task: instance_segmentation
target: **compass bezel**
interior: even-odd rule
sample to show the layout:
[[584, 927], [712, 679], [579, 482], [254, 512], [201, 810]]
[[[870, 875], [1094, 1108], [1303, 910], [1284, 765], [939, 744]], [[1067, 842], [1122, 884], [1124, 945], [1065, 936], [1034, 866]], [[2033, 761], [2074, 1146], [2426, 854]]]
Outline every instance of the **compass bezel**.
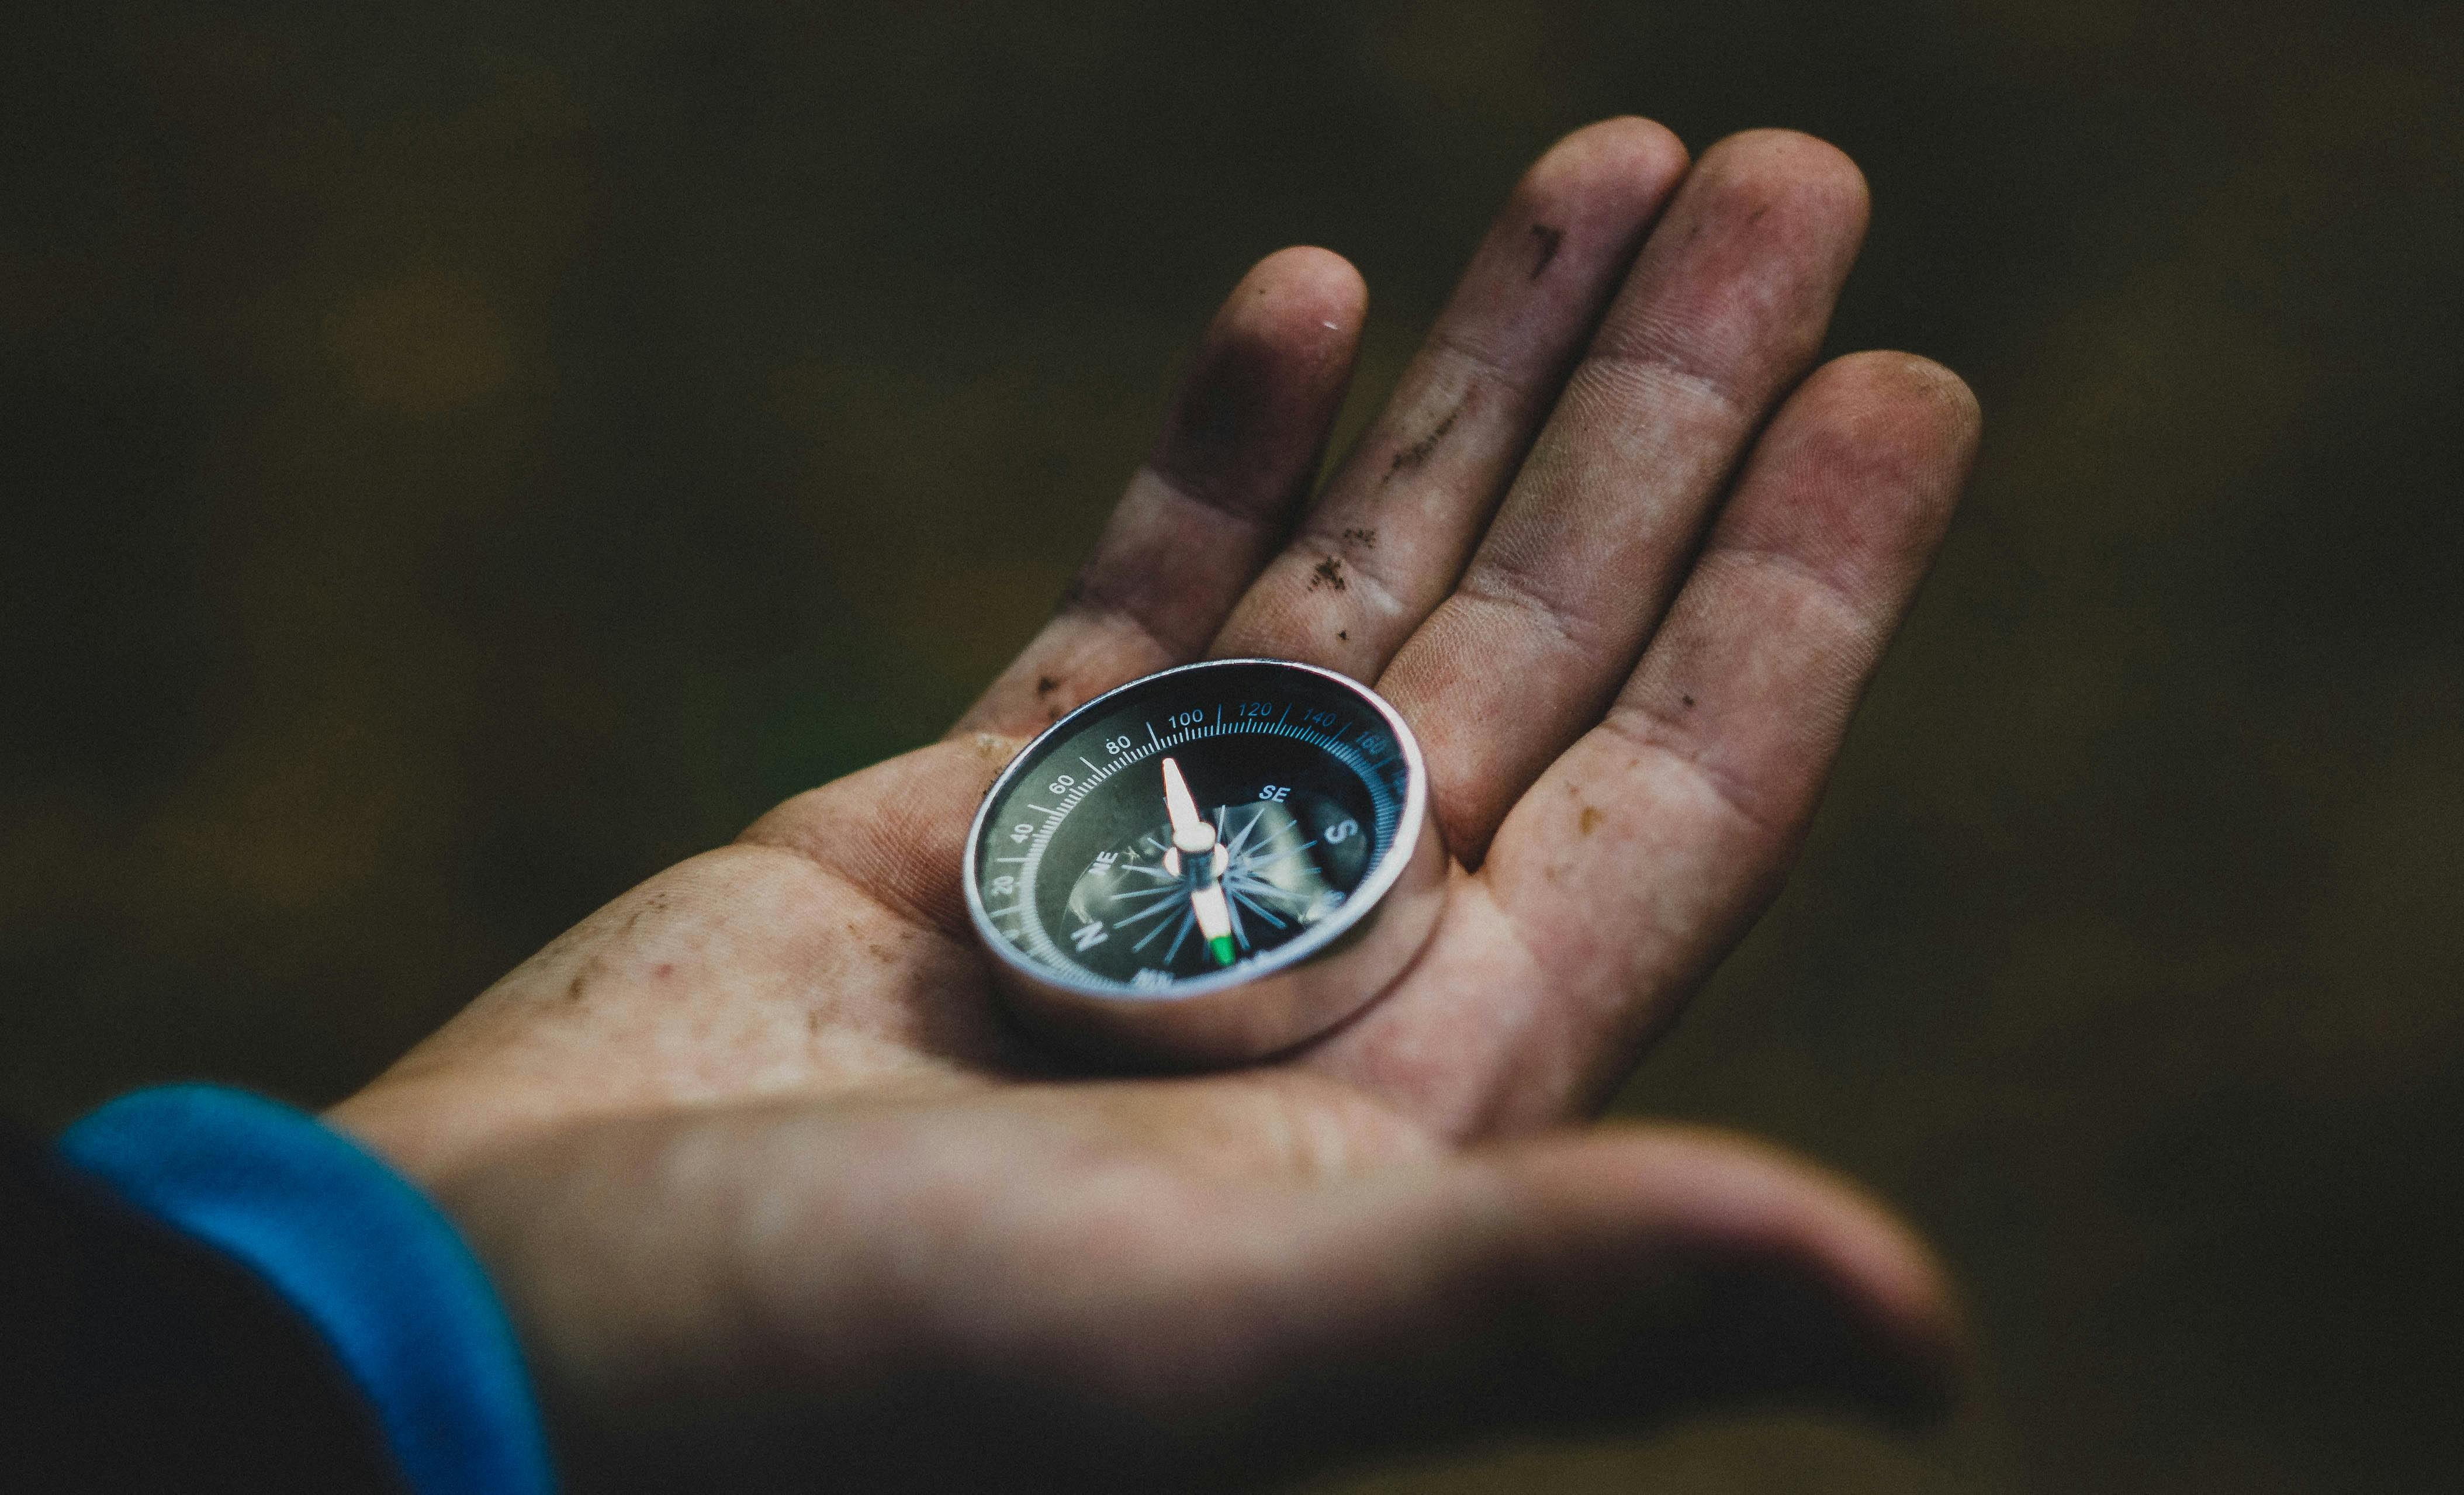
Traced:
[[[1238, 1063], [1293, 1046], [1352, 1015], [1401, 972], [1432, 934], [1442, 896], [1445, 856], [1428, 804], [1427, 776], [1419, 745], [1407, 721], [1375, 691], [1337, 671], [1296, 661], [1249, 657], [1198, 662], [1150, 673], [1097, 695], [1049, 725], [1021, 749], [988, 787], [969, 824], [961, 870], [969, 919], [1001, 986], [1023, 1017], [1067, 1039], [1192, 1065]], [[1168, 988], [1145, 989], [1055, 969], [1017, 951], [994, 923], [980, 886], [981, 846], [990, 814], [1054, 742], [1065, 741], [1130, 695], [1208, 672], [1264, 669], [1306, 675], [1374, 715], [1395, 743], [1404, 769], [1402, 803], [1391, 840], [1338, 911], [1296, 938], [1219, 973], [1182, 978]]]

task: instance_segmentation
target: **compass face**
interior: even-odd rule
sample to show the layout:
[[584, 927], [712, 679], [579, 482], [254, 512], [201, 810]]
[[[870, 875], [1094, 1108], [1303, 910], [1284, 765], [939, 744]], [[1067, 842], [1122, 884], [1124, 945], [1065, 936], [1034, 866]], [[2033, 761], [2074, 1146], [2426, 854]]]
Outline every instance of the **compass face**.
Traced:
[[967, 873], [974, 918], [996, 954], [1047, 982], [1104, 995], [1168, 997], [1214, 990], [1307, 959], [1365, 916], [1392, 882], [1422, 810], [1418, 750], [1401, 719], [1375, 694], [1331, 671], [1274, 661], [1222, 661], [1160, 672], [1089, 702], [1029, 745], [993, 786], [971, 837]]

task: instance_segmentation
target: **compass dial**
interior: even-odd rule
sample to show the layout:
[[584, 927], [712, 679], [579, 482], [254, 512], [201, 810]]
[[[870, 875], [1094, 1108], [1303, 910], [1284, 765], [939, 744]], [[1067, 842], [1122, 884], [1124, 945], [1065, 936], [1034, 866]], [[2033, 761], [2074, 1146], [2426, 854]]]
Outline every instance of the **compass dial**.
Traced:
[[1223, 990], [1311, 959], [1371, 915], [1417, 850], [1426, 815], [1419, 751], [1401, 718], [1372, 691], [1332, 672], [1281, 661], [1212, 661], [1149, 676], [1087, 704], [1027, 746], [990, 790], [968, 845], [968, 894], [978, 929], [1001, 966], [1040, 986], [1123, 1001], [1166, 1000]]

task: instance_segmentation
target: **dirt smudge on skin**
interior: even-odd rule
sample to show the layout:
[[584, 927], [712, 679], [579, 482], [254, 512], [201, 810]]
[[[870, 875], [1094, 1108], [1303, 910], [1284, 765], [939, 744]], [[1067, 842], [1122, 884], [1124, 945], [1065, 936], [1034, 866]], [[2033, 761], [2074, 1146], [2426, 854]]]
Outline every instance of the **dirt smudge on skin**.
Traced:
[[1563, 231], [1556, 227], [1544, 224], [1533, 224], [1529, 231], [1537, 243], [1536, 259], [1529, 278], [1535, 281], [1543, 275], [1558, 253], [1563, 241]]
[[1583, 835], [1590, 835], [1595, 830], [1601, 819], [1601, 812], [1595, 807], [1587, 805], [1582, 808], [1578, 817], [1578, 832]]
[[1338, 640], [1348, 642], [1349, 637], [1348, 630], [1338, 629]]
[[1330, 585], [1338, 592], [1347, 588], [1348, 583], [1344, 576], [1342, 561], [1337, 558], [1328, 555], [1313, 568], [1309, 590], [1315, 590], [1322, 585]]
[[1375, 549], [1376, 540], [1376, 531], [1373, 528], [1348, 528], [1342, 532], [1342, 538], [1345, 541], [1358, 545], [1361, 549]]
[[1696, 698], [1689, 693], [1681, 695], [1682, 702], [1684, 707], [1690, 709], [1696, 705]]
[[1046, 675], [1038, 678], [1035, 688], [1036, 693], [1040, 696], [1047, 695], [1059, 687], [1059, 682], [1056, 678]]
[[1463, 403], [1458, 403], [1434, 429], [1416, 442], [1397, 452], [1391, 460], [1389, 470], [1381, 483], [1390, 482], [1399, 473], [1422, 466], [1456, 423], [1463, 408]]

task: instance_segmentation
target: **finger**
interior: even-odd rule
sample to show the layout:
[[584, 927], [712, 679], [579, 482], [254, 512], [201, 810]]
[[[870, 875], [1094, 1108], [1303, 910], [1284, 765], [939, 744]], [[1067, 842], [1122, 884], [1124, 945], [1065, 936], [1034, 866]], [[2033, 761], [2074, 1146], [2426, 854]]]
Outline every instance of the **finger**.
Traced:
[[1029, 733], [1104, 690], [1143, 673], [1196, 658], [1283, 534], [1289, 511], [1307, 492], [1349, 379], [1366, 302], [1365, 287], [1349, 262], [1326, 250], [1299, 248], [1271, 254], [1249, 272], [1209, 325], [1150, 459], [1137, 471], [1056, 616], [958, 724], [956, 733]]
[[1705, 517], [1768, 407], [1810, 364], [1864, 228], [1868, 202], [1861, 174], [1834, 147], [1791, 132], [1763, 131], [1728, 139], [1705, 155], [1661, 220], [1456, 589], [1400, 650], [1379, 686], [1419, 730], [1447, 846], [1475, 866], [1499, 821], [1556, 755], [1597, 718], [1683, 572]]
[[1655, 217], [1686, 169], [1686, 152], [1670, 131], [1630, 117], [1591, 125], [1563, 139], [1528, 170], [1476, 252], [1459, 286], [1386, 406], [1304, 517], [1296, 534], [1245, 594], [1209, 651], [1218, 656], [1298, 658], [1373, 680], [1410, 632], [1446, 594]]
[[1479, 877], [1460, 879], [1447, 928], [1420, 967], [1428, 976], [1397, 991], [1309, 1057], [1457, 1135], [1541, 1124], [1603, 1102], [1677, 1004], [1733, 945], [1778, 887], [1805, 829], [1855, 704], [1940, 542], [1973, 455], [1980, 422], [1972, 395], [1949, 371], [1909, 355], [1871, 352], [1830, 363], [1791, 398], [1761, 441], [1674, 607], [1603, 722], [1567, 753], [1507, 819]]

